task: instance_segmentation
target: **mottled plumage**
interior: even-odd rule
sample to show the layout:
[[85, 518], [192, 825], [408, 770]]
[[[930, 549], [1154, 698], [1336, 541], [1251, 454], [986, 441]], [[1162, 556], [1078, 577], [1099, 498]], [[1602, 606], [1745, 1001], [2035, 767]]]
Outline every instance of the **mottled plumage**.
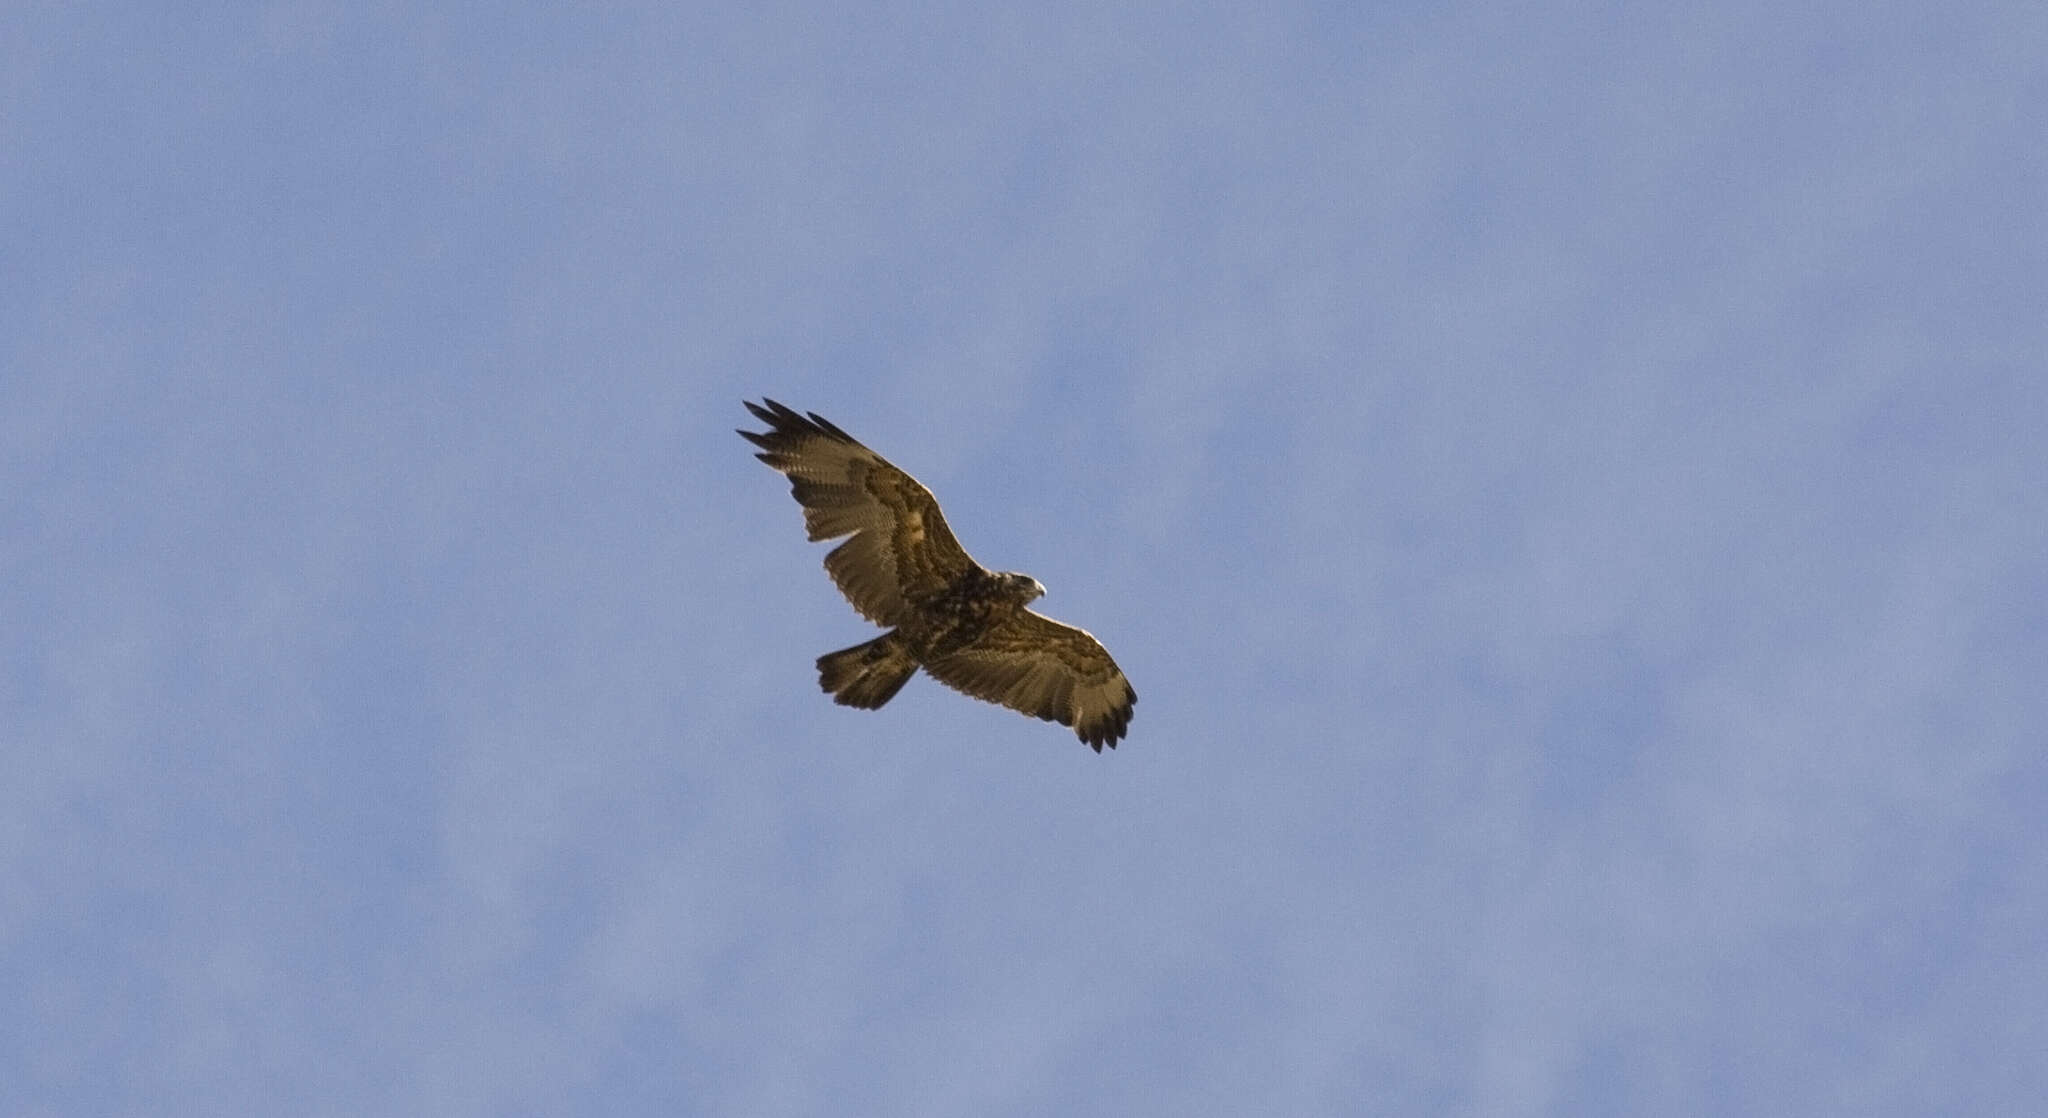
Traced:
[[772, 400], [745, 406], [771, 430], [738, 433], [760, 448], [757, 457], [789, 478], [812, 542], [843, 538], [825, 559], [825, 568], [859, 614], [891, 631], [873, 640], [818, 658], [821, 686], [841, 704], [874, 710], [888, 702], [919, 667], [962, 693], [1068, 726], [1097, 752], [1124, 737], [1136, 702], [1134, 690], [1103, 646], [1087, 633], [1025, 608], [1045, 590], [1029, 575], [985, 570], [964, 551], [947, 526], [934, 497], [921, 484], [818, 415], [798, 413]]

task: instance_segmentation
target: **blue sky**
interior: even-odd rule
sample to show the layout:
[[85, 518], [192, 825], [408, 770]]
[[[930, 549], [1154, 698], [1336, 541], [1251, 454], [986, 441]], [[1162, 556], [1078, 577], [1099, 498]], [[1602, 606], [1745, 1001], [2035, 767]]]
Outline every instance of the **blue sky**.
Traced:
[[[2048, 369], [2048, 10], [2027, 4], [1013, 6], [416, 7], [307, 2], [144, 12], [122, 5], [26, 4], [0, 33], [0, 736], [0, 1111], [10, 1114], [2028, 1114], [2048, 1095]], [[1044, 581], [1043, 610], [1101, 636], [1142, 695], [1129, 740], [1099, 758], [1063, 731], [916, 681], [882, 712], [845, 711], [817, 693], [812, 658], [872, 633], [831, 588], [784, 486], [731, 431], [761, 394], [826, 415], [925, 481], [976, 558]]]

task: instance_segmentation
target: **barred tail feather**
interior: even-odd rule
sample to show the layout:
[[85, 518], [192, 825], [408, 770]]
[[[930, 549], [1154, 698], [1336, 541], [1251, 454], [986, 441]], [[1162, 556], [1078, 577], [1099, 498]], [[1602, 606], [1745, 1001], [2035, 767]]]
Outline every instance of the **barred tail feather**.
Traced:
[[822, 690], [834, 694], [836, 703], [864, 709], [876, 709], [887, 703], [920, 667], [906, 643], [894, 630], [871, 641], [821, 656], [817, 662]]

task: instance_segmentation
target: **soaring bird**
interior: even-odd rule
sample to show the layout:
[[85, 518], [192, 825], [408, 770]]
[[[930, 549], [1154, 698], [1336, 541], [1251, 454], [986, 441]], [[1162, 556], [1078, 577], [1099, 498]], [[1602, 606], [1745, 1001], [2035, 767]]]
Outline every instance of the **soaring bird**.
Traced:
[[976, 563], [954, 538], [933, 495], [919, 482], [816, 413], [801, 414], [775, 401], [744, 405], [769, 431], [737, 431], [761, 450], [756, 457], [789, 478], [812, 542], [845, 538], [823, 562], [838, 587], [861, 616], [889, 630], [875, 639], [819, 657], [820, 686], [843, 705], [872, 710], [885, 705], [919, 668], [965, 694], [1069, 727], [1098, 753], [1125, 736], [1136, 700], [1135, 691], [1103, 645], [1087, 632], [1026, 608], [1046, 591], [1036, 579], [1017, 572], [993, 572]]

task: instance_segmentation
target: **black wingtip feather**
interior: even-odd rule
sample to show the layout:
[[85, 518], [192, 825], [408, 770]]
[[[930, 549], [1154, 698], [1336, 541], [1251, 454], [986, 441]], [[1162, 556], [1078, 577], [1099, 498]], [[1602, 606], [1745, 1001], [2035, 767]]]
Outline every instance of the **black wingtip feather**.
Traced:
[[770, 425], [771, 432], [758, 434], [742, 431], [738, 432], [761, 446], [761, 438], [777, 435], [803, 435], [832, 438], [849, 443], [858, 443], [850, 435], [816, 413], [801, 413], [771, 398], [763, 397], [761, 404], [742, 400], [745, 407], [758, 419]]
[[810, 412], [807, 417], [826, 433], [848, 442], [854, 442], [851, 436], [841, 429], [815, 412]]

